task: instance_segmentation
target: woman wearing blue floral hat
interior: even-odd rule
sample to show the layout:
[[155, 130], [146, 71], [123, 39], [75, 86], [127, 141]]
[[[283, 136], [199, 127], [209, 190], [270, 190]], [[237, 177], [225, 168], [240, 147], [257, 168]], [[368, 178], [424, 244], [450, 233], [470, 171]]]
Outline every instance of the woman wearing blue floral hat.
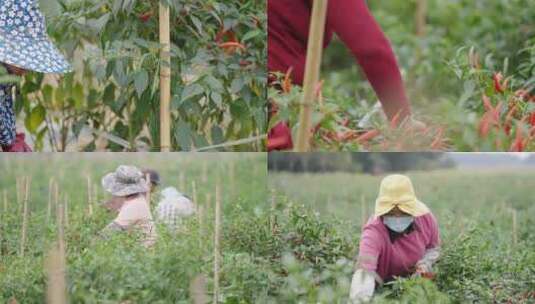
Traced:
[[[37, 0], [0, 0], [0, 63], [9, 74], [21, 76], [28, 71], [33, 71], [43, 73], [65, 73], [71, 70], [70, 65], [50, 40], [46, 32], [44, 15], [40, 12]], [[0, 83], [0, 142], [1, 150], [5, 152], [32, 152], [24, 140], [24, 133], [17, 134], [14, 110], [14, 93], [15, 83]]]

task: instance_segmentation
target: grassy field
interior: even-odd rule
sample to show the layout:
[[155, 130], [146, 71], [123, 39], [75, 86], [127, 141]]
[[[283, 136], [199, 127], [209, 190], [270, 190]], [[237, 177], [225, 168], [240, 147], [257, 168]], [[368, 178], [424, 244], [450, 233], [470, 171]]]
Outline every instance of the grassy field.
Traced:
[[[41, 303], [45, 302], [46, 278], [44, 267], [44, 256], [57, 238], [55, 210], [47, 222], [47, 209], [49, 193], [49, 178], [58, 180], [60, 203], [67, 195], [68, 215], [65, 219], [66, 265], [67, 287], [71, 303], [188, 303], [190, 281], [199, 274], [205, 274], [206, 294], [211, 298], [213, 263], [213, 216], [216, 182], [220, 180], [223, 211], [223, 231], [227, 230], [236, 214], [252, 213], [255, 205], [266, 201], [266, 156], [259, 154], [208, 154], [198, 155], [174, 154], [47, 154], [29, 156], [1, 155], [0, 160], [2, 167], [2, 176], [0, 180], [0, 194], [4, 189], [7, 195], [6, 210], [2, 199], [0, 224], [0, 302], [4, 303], [13, 298], [20, 303]], [[99, 191], [96, 203], [106, 198], [100, 185], [100, 177], [113, 170], [120, 164], [129, 164], [157, 169], [161, 174], [164, 186], [174, 186], [193, 197], [192, 182], [196, 183], [198, 202], [204, 209], [204, 216], [201, 224], [196, 217], [189, 221], [176, 233], [169, 232], [164, 226], [158, 226], [159, 238], [155, 248], [148, 250], [136, 244], [134, 239], [121, 236], [107, 240], [98, 239], [97, 233], [114, 218], [95, 203], [91, 215], [87, 197], [87, 178], [88, 174]], [[226, 275], [220, 279], [221, 297], [233, 297], [243, 298], [241, 287], [233, 285], [235, 281], [242, 281], [240, 268], [247, 259], [247, 254], [227, 247], [223, 240], [222, 271]], [[23, 256], [21, 253], [22, 219], [22, 206], [16, 202], [16, 177], [31, 176], [27, 233]]]
[[[0, 156], [3, 172], [0, 189], [7, 192], [6, 209], [2, 198], [0, 206], [0, 303], [14, 298], [20, 303], [44, 303], [47, 284], [44, 257], [58, 236], [54, 209], [47, 223], [48, 187], [51, 176], [59, 183], [60, 203], [67, 194], [68, 214], [65, 223], [66, 263], [66, 286], [71, 303], [191, 303], [200, 298], [211, 301], [214, 290], [214, 191], [219, 175], [222, 192], [221, 256], [218, 303], [346, 303], [354, 258], [357, 251], [362, 219], [371, 213], [380, 177], [351, 174], [298, 175], [273, 173], [267, 178], [265, 155], [235, 154], [205, 154], [199, 155], [167, 154], [64, 154], [56, 156], [44, 154], [37, 156]], [[443, 255], [437, 267], [437, 276], [434, 282], [415, 279], [399, 280], [379, 291], [375, 303], [533, 303], [535, 269], [535, 237], [532, 231], [534, 212], [532, 186], [535, 172], [489, 171], [436, 171], [432, 172], [411, 172], [419, 197], [429, 205], [439, 220], [443, 242]], [[196, 183], [198, 202], [205, 210], [202, 218], [194, 217], [184, 223], [176, 234], [158, 224], [159, 239], [155, 247], [149, 250], [137, 245], [134, 238], [122, 235], [105, 241], [96, 235], [114, 217], [95, 204], [90, 214], [87, 196], [87, 174], [99, 190], [97, 202], [106, 198], [98, 185], [100, 177], [124, 163], [160, 170], [164, 185], [175, 186], [192, 196], [192, 180]], [[17, 204], [16, 177], [31, 176], [26, 240], [22, 256], [23, 204]]]
[[[535, 285], [533, 279], [535, 272], [535, 235], [532, 228], [535, 211], [533, 182], [535, 171], [482, 170], [478, 171], [447, 170], [448, 171], [417, 172], [407, 173], [413, 180], [418, 197], [429, 206], [438, 219], [443, 243], [443, 255], [437, 266], [437, 277], [433, 283], [416, 279], [400, 280], [382, 290], [375, 302], [428, 303], [531, 303], [535, 302]], [[346, 251], [333, 253], [329, 248], [322, 253], [335, 256], [335, 262], [329, 263], [327, 259], [321, 263], [299, 262], [301, 269], [296, 275], [300, 275], [308, 270], [313, 271], [309, 276], [318, 278], [320, 283], [325, 270], [342, 261], [353, 258], [357, 251], [361, 224], [373, 213], [374, 202], [382, 176], [376, 176], [340, 173], [318, 174], [269, 173], [270, 188], [276, 189], [278, 200], [290, 204], [304, 204], [315, 222], [326, 226], [325, 231], [339, 236]], [[300, 284], [302, 294], [296, 288], [294, 298], [312, 300], [330, 293], [332, 302], [341, 302], [345, 296], [344, 292], [351, 270], [346, 268], [337, 273], [338, 279], [326, 281], [317, 288]], [[318, 239], [334, 238], [325, 234]]]

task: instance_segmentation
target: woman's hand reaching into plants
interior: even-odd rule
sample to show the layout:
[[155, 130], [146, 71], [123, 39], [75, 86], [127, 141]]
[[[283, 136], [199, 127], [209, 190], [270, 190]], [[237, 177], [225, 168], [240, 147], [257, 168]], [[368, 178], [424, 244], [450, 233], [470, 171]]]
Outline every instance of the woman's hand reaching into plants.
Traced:
[[425, 279], [433, 280], [435, 276], [435, 273], [428, 267], [424, 264], [418, 264], [416, 267], [416, 268], [415, 272], [413, 276], [418, 277], [427, 278]]
[[[423, 122], [418, 120], [411, 116], [410, 116], [403, 120], [399, 126], [400, 128], [407, 129], [411, 129], [417, 131], [421, 131], [427, 128], [427, 125]], [[396, 125], [391, 123], [392, 127], [396, 127]]]

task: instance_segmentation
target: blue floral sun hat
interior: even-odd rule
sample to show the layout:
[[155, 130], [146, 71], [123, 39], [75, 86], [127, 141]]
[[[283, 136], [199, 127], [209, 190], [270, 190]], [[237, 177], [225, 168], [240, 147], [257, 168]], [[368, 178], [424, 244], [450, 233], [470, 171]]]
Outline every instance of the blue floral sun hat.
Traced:
[[59, 51], [50, 40], [46, 32], [45, 19], [39, 9], [38, 0], [0, 0], [0, 62], [5, 63], [29, 70], [44, 73], [65, 73], [71, 70], [70, 65]]

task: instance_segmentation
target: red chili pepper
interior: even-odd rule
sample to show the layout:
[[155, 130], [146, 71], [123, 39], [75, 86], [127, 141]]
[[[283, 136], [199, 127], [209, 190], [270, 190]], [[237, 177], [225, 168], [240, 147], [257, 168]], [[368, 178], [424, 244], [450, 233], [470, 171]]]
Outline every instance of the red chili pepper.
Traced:
[[484, 106], [487, 112], [488, 111], [492, 111], [494, 108], [492, 105], [492, 104], [489, 97], [485, 95], [482, 96]]
[[515, 139], [512, 144], [510, 148], [510, 152], [522, 152], [525, 150], [526, 142], [524, 141], [524, 137], [521, 125], [519, 122], [517, 125], [516, 131], [516, 135]]
[[390, 123], [390, 127], [393, 129], [398, 127], [400, 118], [401, 116], [401, 111], [400, 111], [391, 119]]
[[220, 48], [224, 49], [227, 54], [231, 54], [235, 52], [238, 48], [239, 49], [245, 50], [245, 46], [237, 42], [223, 42], [225, 43], [220, 43], [219, 46]]
[[290, 67], [287, 71], [286, 73], [282, 84], [282, 88], [284, 93], [288, 93], [291, 91], [292, 85], [292, 81], [291, 76], [293, 69], [293, 67]]
[[228, 42], [238, 42], [238, 40], [235, 34], [232, 30], [229, 30], [225, 31], [222, 27], [219, 32], [216, 35], [215, 40], [217, 43]]
[[531, 114], [529, 120], [529, 124], [534, 127], [535, 127], [535, 112], [534, 112], [532, 113]]
[[504, 130], [507, 135], [510, 135], [510, 131], [512, 127], [512, 120], [517, 109], [517, 105], [516, 105], [512, 108], [511, 108], [506, 116], [506, 118], [504, 124]]
[[500, 72], [493, 74], [494, 87], [496, 92], [501, 93], [503, 93], [507, 88], [507, 80], [503, 81], [503, 76], [501, 72]]
[[357, 142], [361, 143], [366, 142], [374, 138], [380, 134], [380, 132], [379, 131], [374, 129], [367, 132], [357, 138]]
[[430, 147], [434, 150], [440, 150], [442, 147], [443, 139], [443, 135], [444, 129], [440, 128], [435, 138]]
[[151, 19], [152, 15], [153, 17], [153, 13], [152, 11], [148, 11], [144, 13], [139, 15], [138, 17], [140, 21], [145, 22], [146, 22]]
[[421, 273], [421, 275], [422, 277], [427, 279], [432, 280], [435, 278], [435, 273], [429, 272], [425, 272]]
[[246, 67], [252, 64], [252, 62], [247, 60], [240, 60], [240, 62], [239, 63], [241, 67]]
[[480, 122], [479, 127], [479, 136], [483, 138], [487, 136], [490, 130], [491, 125], [492, 125], [490, 112], [486, 112], [483, 116]]

